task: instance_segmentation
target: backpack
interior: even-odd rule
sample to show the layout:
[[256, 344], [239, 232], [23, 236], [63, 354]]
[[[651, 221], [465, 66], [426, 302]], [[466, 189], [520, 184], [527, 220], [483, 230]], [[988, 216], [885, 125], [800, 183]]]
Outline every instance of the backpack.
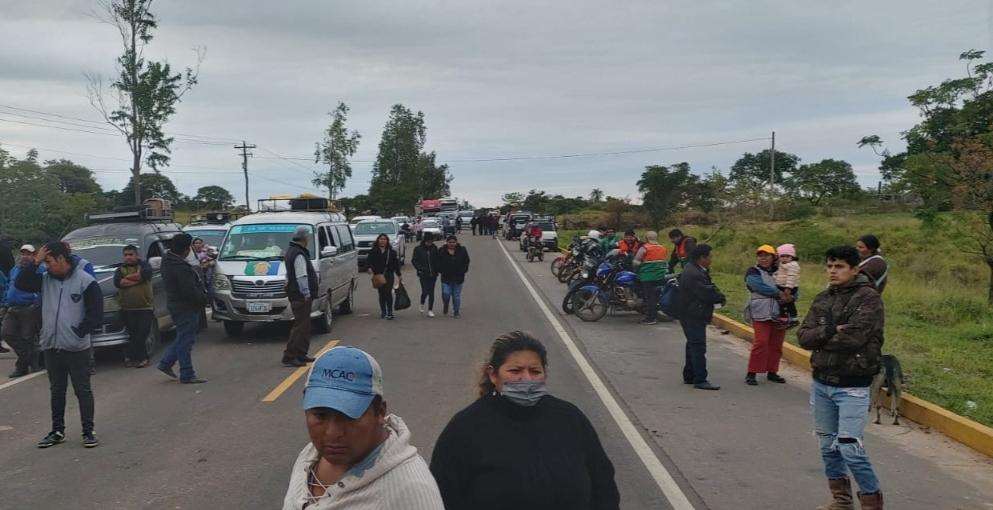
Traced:
[[681, 314], [680, 300], [678, 278], [668, 278], [662, 288], [659, 302], [661, 311], [670, 317], [678, 319]]

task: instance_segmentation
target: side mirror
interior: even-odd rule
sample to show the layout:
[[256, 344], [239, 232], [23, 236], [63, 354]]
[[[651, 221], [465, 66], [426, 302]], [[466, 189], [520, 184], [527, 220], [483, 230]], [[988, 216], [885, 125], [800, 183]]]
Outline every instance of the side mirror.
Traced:
[[338, 251], [337, 247], [333, 246], [326, 246], [321, 250], [320, 255], [322, 257], [332, 257], [337, 255]]
[[155, 271], [159, 271], [161, 269], [162, 261], [162, 257], [151, 257], [148, 261], [149, 266]]

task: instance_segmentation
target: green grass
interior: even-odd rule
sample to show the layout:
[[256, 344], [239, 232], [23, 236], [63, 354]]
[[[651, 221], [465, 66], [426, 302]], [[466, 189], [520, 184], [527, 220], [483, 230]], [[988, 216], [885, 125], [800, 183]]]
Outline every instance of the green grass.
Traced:
[[[978, 258], [964, 254], [956, 249], [969, 243], [967, 239], [953, 237], [954, 229], [942, 228], [955, 218], [945, 215], [934, 225], [924, 225], [909, 214], [896, 213], [837, 217], [817, 217], [801, 221], [770, 223], [739, 223], [722, 228], [682, 226], [684, 231], [714, 246], [712, 275], [715, 282], [728, 297], [728, 305], [721, 312], [740, 321], [747, 298], [743, 273], [754, 261], [754, 249], [761, 244], [794, 243], [797, 247], [802, 266], [799, 311], [803, 315], [817, 293], [824, 289], [826, 281], [820, 261], [823, 253], [830, 246], [854, 242], [860, 234], [873, 233], [881, 239], [885, 256], [890, 264], [889, 281], [883, 298], [886, 311], [884, 352], [896, 355], [902, 361], [909, 392], [987, 425], [993, 426], [993, 308], [986, 303], [989, 269]], [[574, 232], [560, 232], [564, 247]], [[796, 344], [795, 330], [791, 330], [787, 340]]]

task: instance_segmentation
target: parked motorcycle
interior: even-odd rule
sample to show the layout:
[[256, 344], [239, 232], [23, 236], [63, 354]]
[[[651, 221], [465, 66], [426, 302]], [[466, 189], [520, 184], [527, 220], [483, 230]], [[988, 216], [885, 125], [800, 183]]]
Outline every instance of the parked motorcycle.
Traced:
[[535, 260], [542, 261], [544, 260], [543, 255], [544, 251], [540, 240], [532, 239], [528, 241], [527, 254], [527, 261], [532, 262]]
[[[573, 294], [573, 313], [585, 322], [594, 322], [600, 320], [612, 310], [639, 311], [643, 309], [643, 299], [640, 281], [637, 274], [627, 269], [621, 261], [613, 261], [605, 266], [598, 269], [598, 280], [580, 286]], [[600, 277], [602, 270], [602, 280]]]

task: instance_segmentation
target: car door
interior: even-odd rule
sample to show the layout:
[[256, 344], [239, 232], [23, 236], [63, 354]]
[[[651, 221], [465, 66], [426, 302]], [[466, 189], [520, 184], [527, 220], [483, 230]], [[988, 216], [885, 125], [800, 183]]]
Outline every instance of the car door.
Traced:
[[356, 245], [351, 231], [347, 225], [341, 224], [336, 227], [339, 250], [336, 263], [341, 272], [339, 275], [343, 298], [347, 296], [355, 278], [357, 273], [357, 262], [358, 254]]
[[315, 268], [319, 275], [320, 283], [320, 296], [324, 297], [329, 295], [329, 291], [332, 291], [339, 283], [334, 277], [334, 268], [335, 262], [334, 257], [322, 255], [322, 253], [327, 247], [334, 246], [333, 237], [328, 229], [328, 225], [319, 225], [317, 228], [318, 247], [317, 252], [317, 263]]
[[167, 307], [167, 300], [164, 283], [161, 272], [161, 259], [165, 253], [165, 247], [161, 239], [157, 234], [153, 236], [147, 236], [145, 244], [147, 248], [145, 255], [145, 261], [148, 262], [154, 258], [158, 258], [159, 262], [153, 266], [152, 288], [153, 290], [153, 313], [158, 322], [160, 330], [165, 330], [172, 327], [172, 319]]

